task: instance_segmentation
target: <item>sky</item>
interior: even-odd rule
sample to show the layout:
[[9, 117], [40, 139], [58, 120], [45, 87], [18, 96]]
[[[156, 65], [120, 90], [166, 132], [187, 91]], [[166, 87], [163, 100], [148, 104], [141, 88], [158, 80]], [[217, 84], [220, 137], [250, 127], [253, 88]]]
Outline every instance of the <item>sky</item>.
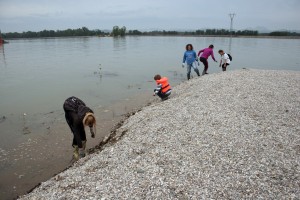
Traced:
[[233, 29], [238, 30], [253, 29], [258, 31], [265, 29], [272, 31], [277, 30], [300, 30], [300, 0], [0, 0], [0, 29], [2, 33], [13, 32], [53, 30], [64, 30], [69, 28], [74, 29], [85, 27], [91, 30], [97, 29], [104, 30], [111, 30], [114, 26], [125, 27], [129, 30], [139, 30], [143, 31], [158, 30], [193, 30], [211, 28], [221, 28], [230, 29], [230, 20], [229, 13], [235, 13], [233, 20]]

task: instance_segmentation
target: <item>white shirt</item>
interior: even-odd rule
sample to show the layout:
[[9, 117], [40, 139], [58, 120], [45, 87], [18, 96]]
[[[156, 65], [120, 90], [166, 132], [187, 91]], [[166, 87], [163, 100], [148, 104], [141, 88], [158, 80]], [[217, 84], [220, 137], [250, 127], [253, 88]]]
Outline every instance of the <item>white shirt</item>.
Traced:
[[230, 60], [228, 55], [225, 53], [221, 56], [222, 62], [223, 64], [226, 63], [230, 64]]

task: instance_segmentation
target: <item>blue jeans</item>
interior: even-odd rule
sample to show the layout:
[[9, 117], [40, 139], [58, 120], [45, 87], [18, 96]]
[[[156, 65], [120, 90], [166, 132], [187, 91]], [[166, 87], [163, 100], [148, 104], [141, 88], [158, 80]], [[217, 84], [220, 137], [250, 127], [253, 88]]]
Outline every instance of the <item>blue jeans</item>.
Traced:
[[187, 78], [190, 79], [191, 68], [193, 68], [195, 72], [196, 72], [199, 77], [200, 75], [197, 65], [199, 63], [195, 62], [194, 62], [190, 64], [187, 64]]

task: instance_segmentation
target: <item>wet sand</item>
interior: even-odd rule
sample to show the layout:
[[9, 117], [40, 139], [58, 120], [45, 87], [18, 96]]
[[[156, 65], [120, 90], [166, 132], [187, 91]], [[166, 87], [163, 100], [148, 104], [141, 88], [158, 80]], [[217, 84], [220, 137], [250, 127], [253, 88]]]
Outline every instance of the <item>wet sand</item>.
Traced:
[[[26, 115], [22, 116], [24, 123], [18, 127], [14, 127], [11, 131], [19, 131], [22, 136], [15, 147], [10, 144], [0, 144], [4, 148], [0, 150], [0, 196], [2, 200], [9, 199], [14, 199], [21, 195], [25, 194], [41, 182], [45, 181], [69, 167], [72, 163], [73, 148], [71, 147], [72, 135], [68, 126], [65, 121], [63, 110], [41, 114], [37, 114], [33, 116]], [[98, 107], [93, 109], [97, 118], [97, 131], [95, 139], [91, 138], [87, 130], [87, 152], [91, 153], [95, 151], [94, 147], [98, 146], [104, 138], [117, 128], [121, 121], [125, 119], [127, 114], [135, 111], [157, 99], [148, 94], [143, 93], [136, 96], [126, 99], [121, 100], [118, 102], [106, 107]], [[2, 128], [8, 128], [12, 123], [11, 116], [5, 116], [0, 122]]]

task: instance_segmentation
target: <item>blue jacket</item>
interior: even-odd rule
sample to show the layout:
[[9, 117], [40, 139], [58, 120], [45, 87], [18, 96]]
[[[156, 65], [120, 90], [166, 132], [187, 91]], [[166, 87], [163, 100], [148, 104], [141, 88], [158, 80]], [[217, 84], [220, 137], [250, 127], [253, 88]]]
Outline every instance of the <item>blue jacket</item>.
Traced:
[[185, 62], [190, 65], [194, 62], [195, 62], [196, 58], [196, 52], [193, 50], [189, 50], [191, 51], [186, 51], [184, 54], [183, 59], [183, 63], [185, 63]]

